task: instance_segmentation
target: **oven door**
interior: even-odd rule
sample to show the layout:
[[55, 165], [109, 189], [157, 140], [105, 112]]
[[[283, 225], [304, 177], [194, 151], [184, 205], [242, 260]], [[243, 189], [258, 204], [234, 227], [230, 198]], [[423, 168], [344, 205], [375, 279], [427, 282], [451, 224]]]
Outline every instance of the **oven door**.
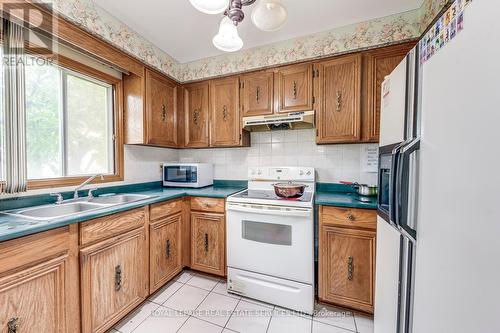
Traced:
[[313, 267], [314, 263], [313, 250], [313, 209], [238, 203], [227, 202], [227, 265], [230, 267], [267, 275], [296, 281], [311, 284], [313, 283]]
[[163, 170], [163, 179], [164, 183], [171, 184], [176, 184], [180, 185], [185, 184], [190, 184], [197, 183], [198, 179], [197, 174], [198, 174], [196, 166], [182, 165], [164, 165]]

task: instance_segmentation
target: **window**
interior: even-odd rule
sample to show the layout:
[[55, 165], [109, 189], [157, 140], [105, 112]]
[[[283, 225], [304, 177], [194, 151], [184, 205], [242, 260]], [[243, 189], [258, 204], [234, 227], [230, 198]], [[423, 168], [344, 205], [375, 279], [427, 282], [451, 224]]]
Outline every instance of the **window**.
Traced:
[[113, 174], [115, 169], [114, 163], [113, 88], [111, 84], [74, 72], [70, 70], [33, 59], [27, 62], [26, 71], [26, 114], [27, 156], [28, 180], [39, 179], [89, 175], [90, 174]]

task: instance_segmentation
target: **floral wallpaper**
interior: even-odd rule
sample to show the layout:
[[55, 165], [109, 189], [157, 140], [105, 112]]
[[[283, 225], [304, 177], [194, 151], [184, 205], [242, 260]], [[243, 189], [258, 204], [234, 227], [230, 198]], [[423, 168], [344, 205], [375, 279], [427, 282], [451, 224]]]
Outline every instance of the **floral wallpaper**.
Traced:
[[106, 11], [98, 6], [91, 0], [53, 0], [54, 9], [70, 20], [91, 33], [98, 36], [142, 61], [154, 67], [180, 82], [185, 82], [234, 73], [276, 65], [289, 63], [337, 54], [360, 49], [402, 41], [419, 37], [440, 11], [446, 5], [449, 0], [425, 0], [420, 9], [363, 22], [281, 42], [204, 59], [188, 63], [181, 64]]

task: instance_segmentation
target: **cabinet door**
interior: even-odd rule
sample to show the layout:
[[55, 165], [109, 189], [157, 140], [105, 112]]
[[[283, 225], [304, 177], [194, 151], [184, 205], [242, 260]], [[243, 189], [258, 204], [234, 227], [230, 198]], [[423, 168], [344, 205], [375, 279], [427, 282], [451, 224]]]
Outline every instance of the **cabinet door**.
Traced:
[[251, 74], [243, 75], [241, 85], [242, 87], [241, 92], [243, 116], [251, 116], [268, 115], [273, 114], [274, 96], [274, 74], [271, 72], [260, 72]]
[[373, 313], [374, 297], [374, 285], [375, 231], [355, 230], [322, 225], [320, 233], [319, 278], [319, 296], [320, 300], [363, 311]]
[[143, 301], [148, 294], [147, 249], [146, 233], [143, 227], [107, 240], [84, 249], [80, 250], [81, 272], [82, 318], [82, 333], [99, 332], [104, 332]]
[[185, 91], [185, 98], [184, 102], [185, 114], [185, 147], [209, 147], [209, 84], [205, 82], [205, 83], [194, 84], [186, 86]]
[[67, 332], [65, 314], [66, 310], [65, 275], [67, 256], [62, 256], [7, 276], [0, 279], [0, 332], [12, 332], [35, 333], [45, 332], [50, 333], [61, 332]]
[[307, 64], [303, 65], [296, 65], [280, 68], [277, 72], [277, 76], [278, 104], [277, 108], [279, 113], [280, 112], [309, 111], [313, 109], [313, 73], [311, 64]]
[[146, 70], [146, 133], [147, 137], [146, 144], [168, 147], [177, 147], [177, 88], [175, 84], [164, 77], [152, 71]]
[[240, 145], [241, 137], [241, 124], [239, 108], [239, 80], [238, 76], [211, 81], [210, 86], [210, 95], [211, 115], [210, 124], [211, 128], [210, 135], [210, 146], [215, 147], [236, 146]]
[[178, 213], [174, 215], [154, 223], [150, 224], [150, 293], [152, 293], [161, 287], [182, 270], [181, 258], [181, 239], [182, 217], [182, 213]]
[[191, 240], [192, 244], [191, 253], [191, 268], [213, 274], [225, 276], [225, 220], [224, 215], [212, 213], [203, 213], [193, 212], [191, 215]]
[[355, 55], [338, 58], [330, 61], [321, 62], [317, 66], [319, 74], [317, 81], [318, 85], [319, 98], [317, 112], [317, 125], [318, 129], [317, 136], [317, 143], [332, 143], [355, 142], [360, 140], [360, 129], [361, 60], [361, 55]]
[[363, 98], [362, 141], [367, 142], [378, 142], [379, 138], [380, 122], [381, 96], [381, 85], [386, 76], [390, 74], [404, 58], [415, 44], [415, 42], [374, 50], [366, 53], [364, 57], [363, 82], [363, 88], [364, 96]]

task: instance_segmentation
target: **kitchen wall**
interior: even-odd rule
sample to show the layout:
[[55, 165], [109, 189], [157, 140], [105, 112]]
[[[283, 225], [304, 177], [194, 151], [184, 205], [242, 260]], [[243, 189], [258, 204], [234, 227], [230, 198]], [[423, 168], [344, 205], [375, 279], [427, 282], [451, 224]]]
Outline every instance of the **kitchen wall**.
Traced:
[[353, 144], [321, 146], [315, 144], [315, 129], [308, 130], [293, 130], [266, 132], [251, 132], [252, 147], [248, 148], [208, 149], [197, 149], [179, 150], [179, 160], [185, 162], [196, 161], [213, 163], [215, 170], [214, 175], [216, 179], [247, 179], [247, 167], [260, 166], [303, 166], [316, 168], [318, 182], [337, 182], [341, 180], [352, 181], [373, 184], [377, 184], [377, 173], [363, 172], [362, 163], [362, 150], [367, 147], [377, 147], [377, 144]]

